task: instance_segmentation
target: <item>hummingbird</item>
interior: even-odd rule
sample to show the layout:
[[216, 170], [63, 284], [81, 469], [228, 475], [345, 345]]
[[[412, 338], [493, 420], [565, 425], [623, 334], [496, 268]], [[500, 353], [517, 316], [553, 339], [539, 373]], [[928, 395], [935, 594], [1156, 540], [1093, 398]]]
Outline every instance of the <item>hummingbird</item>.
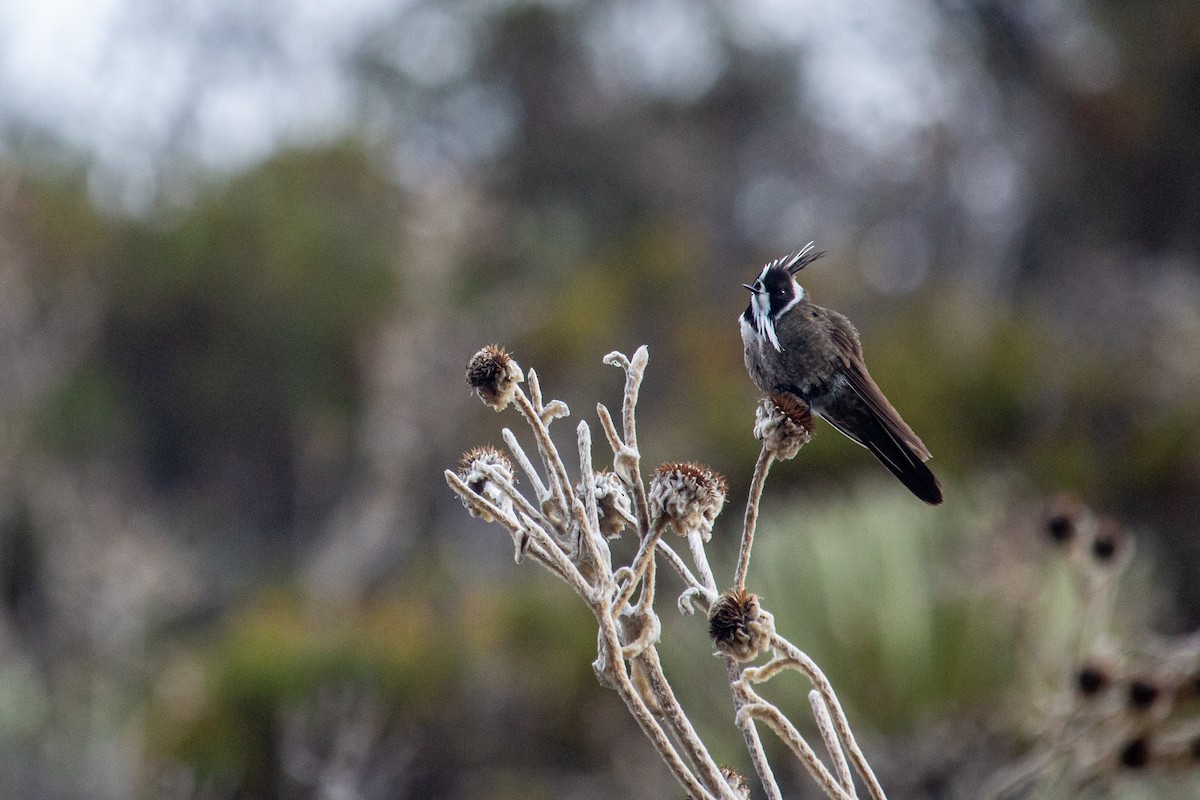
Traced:
[[754, 383], [764, 392], [787, 392], [799, 397], [818, 415], [851, 440], [866, 448], [919, 499], [934, 506], [944, 501], [940, 485], [925, 463], [932, 454], [889, 402], [867, 370], [858, 332], [844, 315], [814, 304], [795, 278], [797, 272], [824, 254], [810, 243], [796, 253], [767, 263], [752, 284], [742, 284], [751, 294], [750, 302], [739, 319], [746, 367]]

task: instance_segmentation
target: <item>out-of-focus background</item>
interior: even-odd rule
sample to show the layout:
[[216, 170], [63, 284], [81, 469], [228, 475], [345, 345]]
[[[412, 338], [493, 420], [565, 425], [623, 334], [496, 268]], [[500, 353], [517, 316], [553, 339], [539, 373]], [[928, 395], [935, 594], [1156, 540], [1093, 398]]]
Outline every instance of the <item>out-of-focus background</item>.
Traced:
[[[729, 580], [744, 493], [758, 448], [751, 434], [756, 396], [742, 366], [736, 319], [760, 263], [813, 240], [829, 254], [802, 275], [811, 296], [857, 322], [874, 376], [931, 449], [948, 498], [943, 509], [924, 508], [867, 455], [828, 428], [770, 479], [752, 581], [788, 636], [826, 666], [881, 777], [896, 797], [969, 797], [1004, 765], [1045, 745], [1044, 709], [1071, 686], [1070, 591], [1036, 532], [1044, 498], [1066, 489], [1130, 526], [1138, 547], [1117, 604], [1124, 638], [1103, 643], [1111, 660], [1200, 622], [1200, 56], [1200, 5], [1188, 0], [867, 0], [389, 2], [61, 0], [0, 4], [0, 796], [28, 798], [563, 798], [683, 796], [613, 695], [595, 683], [592, 619], [563, 585], [514, 560], [506, 534], [469, 517], [445, 486], [441, 470], [519, 421], [478, 404], [462, 379], [467, 358], [482, 344], [501, 342], [575, 413], [561, 433], [619, 399], [621, 377], [601, 356], [650, 346], [639, 436], [647, 462], [700, 459], [729, 477], [732, 500], [714, 543], [719, 583]], [[723, 677], [700, 621], [673, 614], [666, 577], [664, 661], [718, 758], [747, 770]], [[1098, 785], [1143, 796], [1194, 796], [1187, 775], [1123, 761], [1096, 767]], [[793, 796], [813, 795], [798, 767], [780, 773]], [[798, 682], [775, 697], [802, 716], [805, 688]]]

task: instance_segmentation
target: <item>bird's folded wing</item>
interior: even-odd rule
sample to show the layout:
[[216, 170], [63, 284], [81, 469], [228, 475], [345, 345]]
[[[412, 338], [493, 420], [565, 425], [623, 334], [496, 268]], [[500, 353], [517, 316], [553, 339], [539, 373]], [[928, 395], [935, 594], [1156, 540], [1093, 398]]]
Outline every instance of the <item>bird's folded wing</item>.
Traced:
[[886, 398], [867, 370], [857, 336], [852, 326], [847, 322], [832, 325], [833, 336], [841, 352], [847, 354], [842, 360], [841, 376], [870, 410], [889, 435], [904, 444], [923, 461], [928, 460], [932, 455], [917, 435], [904, 421]]

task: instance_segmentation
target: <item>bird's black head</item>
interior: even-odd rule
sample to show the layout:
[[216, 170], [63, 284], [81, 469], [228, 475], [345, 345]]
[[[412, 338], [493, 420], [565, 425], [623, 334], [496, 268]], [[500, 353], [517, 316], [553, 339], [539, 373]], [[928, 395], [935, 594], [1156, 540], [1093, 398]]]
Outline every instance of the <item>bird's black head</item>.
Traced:
[[813, 252], [812, 242], [795, 254], [777, 259], [765, 265], [753, 284], [743, 284], [752, 294], [751, 301], [744, 316], [749, 320], [759, 316], [775, 319], [785, 311], [804, 298], [804, 291], [794, 279], [794, 274], [812, 261], [822, 256], [824, 252]]

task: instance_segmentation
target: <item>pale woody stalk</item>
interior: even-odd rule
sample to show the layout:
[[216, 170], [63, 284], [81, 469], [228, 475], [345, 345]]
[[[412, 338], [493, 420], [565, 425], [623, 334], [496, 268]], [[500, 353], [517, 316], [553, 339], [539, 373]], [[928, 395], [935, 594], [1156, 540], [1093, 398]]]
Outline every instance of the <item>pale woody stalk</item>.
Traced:
[[[726, 658], [737, 725], [742, 729], [753, 765], [769, 798], [781, 800], [780, 790], [759, 738], [757, 722], [763, 722], [786, 743], [829, 798], [858, 800], [852, 766], [873, 800], [885, 797], [851, 732], [843, 710], [825, 676], [806, 655], [776, 632], [773, 618], [745, 588], [759, 501], [771, 461], [793, 457], [812, 435], [811, 415], [795, 397], [774, 395], [760, 403], [754, 434], [764, 442], [746, 511], [734, 589], [719, 596], [705, 547], [728, 492], [723, 478], [705, 467], [688, 463], [663, 464], [655, 471], [648, 490], [642, 475], [636, 428], [636, 404], [649, 354], [643, 345], [631, 359], [616, 351], [603, 359], [626, 373], [620, 433], [605, 406], [596, 407], [602, 430], [613, 454], [613, 473], [593, 470], [591, 428], [582, 421], [576, 431], [581, 476], [574, 486], [548, 431], [552, 422], [570, 413], [561, 401], [543, 402], [536, 374], [529, 372], [529, 395], [520, 388], [525, 374], [503, 350], [493, 345], [477, 353], [468, 366], [468, 381], [484, 402], [498, 411], [515, 404], [533, 433], [541, 468], [537, 467], [509, 429], [503, 432], [505, 444], [530, 483], [531, 499], [519, 492], [510, 459], [491, 448], [478, 448], [465, 456], [458, 471], [446, 470], [446, 480], [472, 514], [502, 525], [513, 539], [516, 560], [533, 559], [564, 580], [590, 608], [598, 625], [598, 655], [593, 667], [601, 684], [615, 689], [668, 767], [692, 799], [744, 800], [750, 793], [745, 780], [730, 769], [718, 767], [676, 697], [656, 652], [662, 629], [654, 606], [657, 554], [684, 583], [676, 604], [684, 615], [704, 609], [720, 655]], [[788, 668], [804, 673], [814, 686], [809, 698], [832, 772], [788, 719], [753, 688]], [[614, 567], [607, 540], [627, 528], [638, 536], [638, 547], [629, 564]], [[662, 538], [669, 530], [686, 539], [693, 568]], [[742, 666], [768, 652], [774, 656], [761, 667]]]

